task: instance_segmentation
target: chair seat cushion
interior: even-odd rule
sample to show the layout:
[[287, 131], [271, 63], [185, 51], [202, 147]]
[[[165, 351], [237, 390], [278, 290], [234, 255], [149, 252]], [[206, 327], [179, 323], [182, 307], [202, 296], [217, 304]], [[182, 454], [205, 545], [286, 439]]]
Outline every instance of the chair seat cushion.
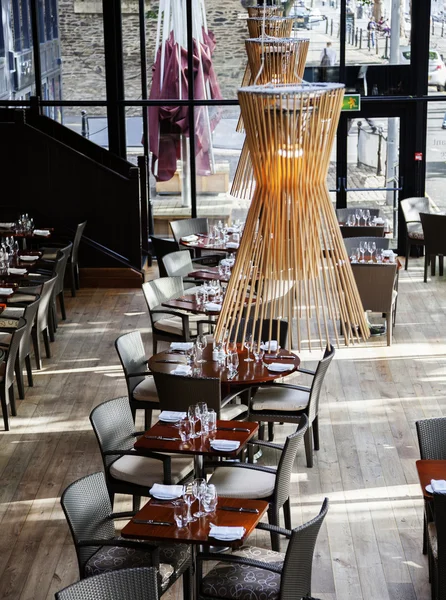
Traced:
[[[135, 456], [127, 455], [123, 456], [114, 462], [110, 467], [110, 475], [116, 479], [151, 488], [154, 483], [162, 483], [164, 479], [162, 461], [147, 457], [139, 456], [135, 454]], [[171, 457], [171, 467], [172, 483], [177, 483], [185, 478], [193, 469], [193, 459], [189, 457]]]
[[57, 249], [47, 248], [43, 248], [43, 253], [41, 257], [42, 260], [53, 261], [57, 259], [58, 250]]
[[[281, 575], [254, 566], [218, 562], [201, 581], [202, 596], [206, 596], [242, 600], [275, 600], [279, 598]], [[275, 563], [283, 567], [285, 555], [268, 549], [249, 546], [243, 546], [232, 555], [239, 556], [267, 563]]]
[[10, 307], [8, 306], [1, 314], [1, 318], [19, 318], [23, 315], [25, 311], [25, 307]]
[[220, 419], [225, 420], [235, 420], [239, 416], [244, 413], [248, 413], [248, 407], [243, 404], [239, 404], [229, 403], [221, 409], [220, 414]]
[[28, 294], [22, 293], [18, 293], [13, 296], [9, 298], [8, 299], [8, 304], [13, 303], [32, 302], [36, 299], [35, 295]]
[[421, 223], [410, 223], [408, 224], [407, 225], [407, 229], [408, 237], [411, 239], [419, 240], [424, 241], [424, 234]]
[[428, 536], [429, 544], [431, 548], [433, 557], [438, 560], [438, 547], [437, 530], [435, 522], [428, 522]]
[[282, 387], [279, 385], [275, 385], [265, 388], [259, 388], [253, 399], [252, 406], [252, 410], [257, 411], [267, 410], [272, 411], [297, 411], [305, 409], [308, 404], [309, 398], [309, 391], [304, 391], [294, 388]]
[[134, 388], [133, 393], [133, 399], [140, 401], [144, 401], [159, 402], [159, 400], [155, 383], [153, 377], [147, 377], [142, 381]]
[[208, 482], [216, 485], [218, 495], [226, 497], [234, 497], [254, 499], [266, 498], [272, 495], [274, 491], [276, 476], [274, 473], [268, 473], [252, 469], [233, 467], [217, 467]]

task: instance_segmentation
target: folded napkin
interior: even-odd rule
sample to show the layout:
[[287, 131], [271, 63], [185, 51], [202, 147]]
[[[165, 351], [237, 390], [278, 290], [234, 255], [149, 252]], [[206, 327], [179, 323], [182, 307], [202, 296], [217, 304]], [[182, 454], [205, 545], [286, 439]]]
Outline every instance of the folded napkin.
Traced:
[[0, 295], [9, 295], [13, 293], [13, 289], [12, 288], [8, 288], [0, 287]]
[[276, 352], [278, 349], [278, 344], [277, 340], [271, 340], [267, 342], [262, 344], [261, 344], [260, 348], [263, 350], [267, 351]]
[[379, 217], [375, 217], [373, 220], [373, 223], [376, 225], [384, 225], [385, 222], [383, 218]]
[[39, 258], [39, 256], [35, 255], [20, 255], [19, 258], [20, 261], [33, 262], [38, 260]]
[[185, 236], [181, 238], [182, 241], [187, 242], [192, 242], [198, 240], [198, 236], [194, 234], [186, 236]]
[[431, 484], [433, 492], [438, 493], [446, 493], [446, 481], [444, 480], [439, 480], [431, 479]]
[[159, 416], [159, 420], [163, 421], [176, 422], [184, 418], [186, 418], [186, 412], [172, 411], [161, 411], [160, 415]]
[[9, 267], [8, 272], [10, 275], [22, 275], [26, 274], [27, 270], [23, 268], [10, 268]]
[[230, 248], [235, 249], [239, 248], [239, 243], [235, 242], [227, 242], [226, 244], [226, 248]]
[[5, 229], [10, 229], [14, 227], [15, 223], [11, 222], [3, 222], [5, 223], [0, 223], [0, 228]]
[[233, 451], [239, 448], [241, 442], [234, 440], [214, 439], [210, 441], [210, 445], [213, 449], [217, 450], [226, 451]]
[[172, 372], [171, 370], [171, 374], [182, 375], [191, 375], [192, 371], [192, 369], [189, 365], [181, 364], [183, 365], [178, 365]]
[[282, 363], [272, 362], [274, 363], [267, 364], [268, 371], [269, 370], [275, 372], [284, 372], [288, 371], [292, 369], [294, 365], [289, 363], [286, 364]]
[[226, 228], [227, 233], [231, 233], [231, 234], [235, 232], [239, 232], [240, 230], [240, 228], [236, 226], [231, 226]]
[[236, 540], [242, 538], [246, 531], [244, 527], [226, 526], [218, 526], [211, 524], [209, 535], [217, 539], [224, 540]]
[[221, 311], [223, 305], [211, 302], [207, 302], [206, 304], [205, 302], [204, 308], [208, 311], [212, 311], [214, 312]]
[[180, 485], [167, 485], [155, 483], [149, 491], [149, 493], [157, 498], [164, 499], [174, 499], [178, 498], [183, 495], [184, 490], [184, 486]]
[[181, 350], [186, 351], [192, 349], [193, 345], [193, 342], [172, 342], [170, 345], [170, 349], [175, 350]]
[[231, 267], [234, 265], [235, 261], [235, 259], [233, 258], [225, 258], [220, 261], [220, 264], [223, 266]]
[[51, 235], [51, 233], [49, 230], [43, 229], [34, 229], [33, 232], [34, 235], [43, 236], [47, 237]]

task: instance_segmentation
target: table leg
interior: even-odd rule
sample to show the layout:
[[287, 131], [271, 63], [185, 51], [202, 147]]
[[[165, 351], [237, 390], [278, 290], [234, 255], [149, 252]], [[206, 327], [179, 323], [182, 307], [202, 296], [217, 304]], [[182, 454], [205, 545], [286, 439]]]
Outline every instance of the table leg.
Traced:
[[195, 455], [194, 458], [194, 465], [195, 477], [198, 478], [205, 478], [204, 467], [204, 460], [203, 455]]

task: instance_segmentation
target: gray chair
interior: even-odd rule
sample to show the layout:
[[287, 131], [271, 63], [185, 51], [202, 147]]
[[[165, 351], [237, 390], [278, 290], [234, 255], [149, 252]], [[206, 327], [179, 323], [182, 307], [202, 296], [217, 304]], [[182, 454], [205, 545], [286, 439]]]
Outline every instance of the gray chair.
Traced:
[[[152, 235], [150, 238], [153, 252], [151, 253], [156, 256], [158, 267], [160, 277], [166, 277], [168, 276], [166, 271], [162, 260], [164, 256], [170, 253], [175, 252], [180, 250], [179, 245], [175, 240], [168, 239], [162, 238], [158, 236]], [[190, 254], [185, 248], [185, 250], [190, 256]]]
[[371, 237], [370, 236], [366, 237], [356, 237], [344, 238], [344, 242], [348, 255], [350, 256], [353, 250], [359, 247], [360, 242], [371, 243], [375, 243], [377, 249], [386, 250], [390, 249], [390, 238]]
[[430, 200], [426, 197], [413, 197], [404, 199], [400, 203], [406, 225], [406, 247], [405, 270], [408, 268], [409, 257], [412, 246], [424, 246], [424, 238], [423, 229], [421, 224], [420, 213], [430, 213]]
[[82, 580], [67, 587], [55, 594], [55, 600], [130, 600], [146, 600], [149, 598], [152, 600], [158, 600], [158, 575], [157, 570], [153, 567], [139, 567], [141, 568], [123, 569], [116, 571], [111, 571]]
[[221, 398], [221, 382], [219, 378], [208, 378], [192, 377], [155, 372], [153, 374], [158, 394], [160, 410], [179, 411], [186, 411], [190, 405], [200, 402], [206, 402], [209, 408], [215, 410], [218, 419], [229, 420], [241, 420], [247, 417], [248, 407], [240, 403], [233, 403], [239, 398], [240, 390]]
[[94, 473], [76, 481], [67, 487], [61, 496], [61, 504], [70, 529], [77, 555], [80, 579], [122, 569], [157, 566], [160, 574], [159, 583], [160, 592], [164, 593], [183, 573], [183, 594], [185, 600], [190, 600], [191, 580], [191, 552], [189, 547], [183, 544], [155, 546], [153, 543], [123, 539], [116, 535], [114, 521], [115, 519], [134, 516], [135, 512], [113, 513], [103, 473]]
[[32, 331], [33, 345], [36, 364], [36, 368], [39, 370], [42, 368], [40, 342], [40, 334], [42, 334], [44, 342], [47, 358], [51, 358], [50, 338], [50, 315], [52, 306], [51, 303], [55, 284], [57, 280], [57, 275], [44, 282], [41, 288], [40, 301], [34, 325]]
[[387, 345], [390, 346], [392, 342], [392, 334], [396, 319], [396, 312], [398, 289], [398, 267], [397, 263], [391, 264], [386, 263], [378, 264], [363, 264], [357, 263], [351, 265], [353, 273], [364, 310], [378, 313], [382, 313], [385, 317], [387, 326]]
[[134, 421], [136, 416], [136, 410], [140, 409], [145, 411], [145, 424], [144, 426], [146, 430], [151, 427], [152, 411], [159, 409], [159, 401], [155, 383], [151, 373], [147, 369], [147, 359], [141, 335], [139, 331], [135, 331], [119, 336], [115, 341], [115, 347], [122, 365], [127, 385], [130, 406]]
[[[308, 417], [309, 426], [305, 434], [305, 448], [307, 465], [310, 469], [313, 465], [313, 442], [315, 451], [319, 450], [319, 435], [318, 418], [320, 394], [326, 373], [335, 353], [333, 345], [327, 347], [315, 371], [299, 368], [299, 371], [312, 377], [312, 383], [310, 387], [281, 383], [267, 384], [255, 389], [255, 393], [251, 399], [248, 420], [253, 420], [262, 423], [267, 421], [269, 425], [276, 423], [299, 423], [304, 416]], [[273, 439], [272, 428], [269, 427], [269, 440]]]
[[[194, 234], [209, 234], [209, 224], [207, 218], [190, 218], [188, 219], [181, 219], [174, 221], [170, 221], [169, 224], [176, 242], [180, 246], [181, 238]], [[197, 249], [189, 249], [195, 258], [202, 257], [203, 264], [213, 265], [217, 265], [222, 256], [227, 254], [225, 250], [220, 251], [216, 250], [217, 254], [212, 254], [213, 250], [209, 251]]]
[[[263, 548], [246, 545], [230, 554], [201, 553], [197, 555], [197, 569], [196, 578], [197, 596], [199, 600], [231, 599], [244, 600], [262, 599], [271, 600], [303, 600], [311, 595], [312, 565], [315, 546], [320, 529], [328, 510], [328, 499], [325, 498], [318, 516], [306, 523], [292, 530], [284, 529], [261, 523], [256, 528], [262, 530], [273, 531], [289, 540], [286, 554]], [[203, 564], [208, 561], [217, 561], [205, 575], [203, 575]]]
[[190, 341], [198, 335], [199, 322], [207, 320], [205, 315], [199, 316], [177, 310], [173, 310], [162, 306], [163, 302], [184, 295], [184, 289], [181, 277], [167, 277], [147, 282], [142, 285], [143, 292], [147, 305], [152, 327], [153, 354], [157, 354], [157, 343], [160, 341], [172, 342], [173, 341]]
[[424, 273], [424, 282], [427, 282], [428, 265], [431, 264], [431, 275], [435, 276], [435, 269], [436, 257], [439, 256], [439, 275], [443, 276], [443, 269], [444, 255], [446, 255], [446, 239], [445, 235], [446, 219], [446, 215], [420, 213], [420, 217], [423, 230], [425, 250]]
[[[291, 474], [298, 448], [308, 428], [308, 419], [304, 414], [295, 433], [288, 435], [284, 447], [279, 445], [257, 440], [250, 443], [262, 447], [275, 449], [281, 452], [281, 454], [277, 468], [258, 465], [227, 462], [220, 462], [210, 478], [208, 483], [215, 484], [219, 496], [227, 497], [265, 500], [269, 503], [268, 518], [270, 524], [279, 527], [280, 522], [279, 511], [283, 509], [286, 529], [291, 529], [291, 513], [290, 502]], [[275, 532], [271, 532], [272, 550], [280, 551], [280, 544], [279, 537]]]
[[4, 328], [3, 332], [11, 334], [9, 346], [6, 352], [6, 357], [4, 361], [0, 363], [0, 395], [5, 431], [9, 431], [9, 422], [8, 405], [10, 405], [12, 417], [17, 415], [13, 386], [14, 380], [14, 371], [21, 341], [26, 329], [26, 319], [20, 318], [17, 323], [17, 328]]
[[141, 432], [136, 432], [132, 415], [127, 398], [121, 397], [104, 402], [93, 409], [90, 415], [90, 420], [98, 442], [102, 457], [108, 491], [112, 505], [115, 493], [129, 494], [133, 496], [133, 504], [134, 510], [139, 510], [141, 496], [147, 496], [150, 489], [154, 483], [176, 484], [186, 480], [193, 474], [193, 459], [186, 455], [170, 455], [153, 452], [138, 453], [134, 449], [134, 445]]
[[162, 258], [162, 262], [164, 266], [164, 269], [168, 277], [182, 277], [184, 289], [189, 293], [193, 293], [200, 281], [189, 277], [188, 274], [195, 269], [201, 268], [197, 265], [194, 265], [190, 256], [190, 253], [179, 250], [178, 251], [169, 253]]

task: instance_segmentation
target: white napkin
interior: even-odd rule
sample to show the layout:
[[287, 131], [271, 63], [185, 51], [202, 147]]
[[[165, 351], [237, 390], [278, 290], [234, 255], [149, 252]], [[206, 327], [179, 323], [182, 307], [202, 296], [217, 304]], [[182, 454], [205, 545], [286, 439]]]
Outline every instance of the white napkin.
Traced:
[[446, 493], [446, 481], [444, 480], [439, 480], [431, 479], [431, 484], [433, 492], [440, 493]]
[[198, 240], [198, 236], [194, 234], [186, 236], [185, 236], [181, 238], [182, 241], [187, 242], [192, 242]]
[[383, 218], [379, 217], [374, 217], [373, 221], [375, 225], [384, 225], [385, 222]]
[[227, 233], [231, 233], [231, 234], [235, 232], [239, 232], [240, 228], [236, 226], [231, 226], [226, 228]]
[[20, 268], [10, 268], [9, 267], [8, 272], [10, 275], [22, 275], [26, 274], [27, 270], [28, 269]]
[[215, 539], [224, 540], [234, 540], [241, 539], [246, 531], [244, 527], [226, 526], [218, 526], [211, 524], [209, 535]]
[[226, 244], [226, 248], [230, 248], [235, 249], [239, 248], [239, 243], [235, 242], [227, 242]]
[[260, 346], [262, 350], [274, 352], [276, 352], [278, 348], [278, 344], [277, 340], [271, 340], [265, 343], [264, 343]]
[[235, 261], [235, 259], [233, 258], [225, 258], [220, 261], [220, 264], [223, 266], [231, 267], [234, 265]]
[[206, 304], [205, 302], [204, 308], [208, 311], [212, 311], [214, 312], [221, 311], [223, 305], [211, 302], [207, 302]]
[[33, 232], [34, 235], [43, 236], [47, 237], [51, 235], [51, 233], [49, 230], [43, 229], [34, 229]]
[[184, 487], [181, 485], [167, 485], [155, 483], [149, 491], [149, 493], [157, 498], [164, 499], [174, 499], [178, 498], [183, 495]]
[[6, 229], [10, 229], [14, 227], [15, 223], [9, 222], [3, 222], [5, 223], [0, 223], [0, 228]]
[[233, 451], [239, 448], [240, 442], [236, 440], [214, 439], [210, 441], [210, 445], [213, 449], [217, 450], [226, 451]]
[[192, 370], [191, 366], [183, 364], [182, 365], [178, 365], [172, 372], [171, 370], [171, 374], [182, 375], [191, 375], [192, 371]]
[[33, 262], [38, 260], [39, 258], [39, 256], [35, 255], [20, 255], [19, 258], [20, 261]]
[[8, 288], [0, 287], [0, 295], [9, 295], [13, 293], [13, 289], [12, 288]]
[[383, 250], [382, 251], [382, 255], [385, 257], [390, 257], [394, 255], [394, 254], [393, 250], [389, 249], [385, 249]]
[[192, 349], [193, 345], [193, 342], [172, 342], [170, 345], [170, 349], [175, 350], [179, 350], [186, 351]]
[[186, 412], [172, 411], [161, 411], [160, 415], [159, 416], [159, 420], [169, 422], [177, 422], [182, 419], [187, 417], [186, 416]]
[[290, 371], [294, 366], [294, 364], [292, 364], [288, 363], [288, 364], [274, 362], [267, 365], [268, 370], [275, 372], [283, 372]]

